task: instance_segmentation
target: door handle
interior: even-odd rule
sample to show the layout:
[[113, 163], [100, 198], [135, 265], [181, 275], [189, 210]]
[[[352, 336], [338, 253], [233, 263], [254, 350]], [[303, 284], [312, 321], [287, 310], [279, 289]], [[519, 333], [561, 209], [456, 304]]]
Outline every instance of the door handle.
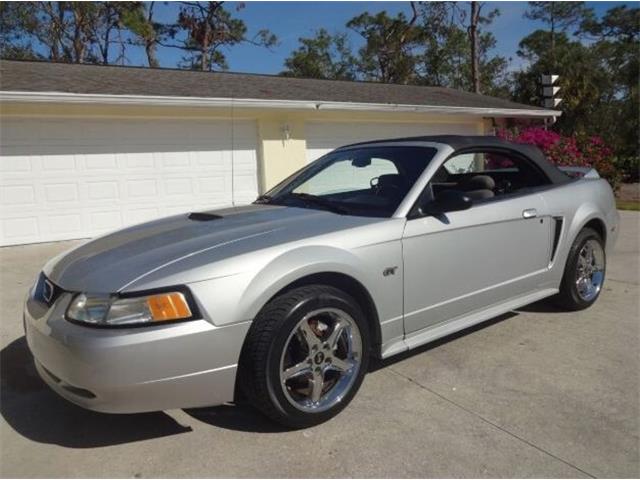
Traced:
[[523, 210], [522, 215], [523, 218], [527, 219], [536, 218], [537, 216], [537, 210], [533, 208], [529, 209], [527, 209]]

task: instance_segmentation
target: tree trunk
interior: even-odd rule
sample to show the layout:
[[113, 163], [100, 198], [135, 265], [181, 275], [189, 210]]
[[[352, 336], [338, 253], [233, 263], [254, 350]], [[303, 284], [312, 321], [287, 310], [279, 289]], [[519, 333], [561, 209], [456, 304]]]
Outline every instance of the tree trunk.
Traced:
[[156, 54], [156, 46], [155, 41], [145, 43], [145, 51], [147, 56], [148, 62], [150, 68], [157, 68], [160, 66]]
[[472, 88], [474, 93], [480, 93], [480, 83], [479, 60], [478, 30], [479, 12], [479, 4], [475, 1], [471, 1], [471, 14], [469, 32], [471, 47], [471, 66]]
[[102, 65], [109, 65], [109, 52], [111, 41], [111, 29], [112, 28], [108, 27], [105, 32], [104, 44], [100, 48], [101, 53], [102, 57]]
[[555, 33], [555, 19], [556, 21], [555, 6], [553, 1], [550, 6], [550, 15], [549, 19], [550, 29], [550, 50], [551, 64], [552, 70], [549, 74], [555, 73], [556, 69], [556, 63], [555, 48], [556, 44]]
[[548, 72], [551, 73], [555, 72], [556, 66], [555, 45], [555, 27], [553, 21], [551, 24], [550, 34], [551, 38], [550, 45], [550, 51], [552, 67], [553, 72]]
[[145, 51], [147, 56], [148, 62], [150, 68], [159, 68], [160, 65], [156, 53], [157, 49], [156, 45], [158, 38], [158, 33], [153, 26], [153, 20], [154, 8], [155, 2], [150, 2], [149, 4], [147, 16], [147, 24], [150, 25], [153, 30], [153, 38], [147, 38], [145, 42]]
[[82, 36], [82, 27], [84, 23], [84, 19], [82, 14], [79, 10], [80, 6], [74, 6], [74, 14], [75, 24], [73, 40], [73, 48], [75, 56], [73, 60], [74, 63], [84, 63], [84, 53], [85, 47]]

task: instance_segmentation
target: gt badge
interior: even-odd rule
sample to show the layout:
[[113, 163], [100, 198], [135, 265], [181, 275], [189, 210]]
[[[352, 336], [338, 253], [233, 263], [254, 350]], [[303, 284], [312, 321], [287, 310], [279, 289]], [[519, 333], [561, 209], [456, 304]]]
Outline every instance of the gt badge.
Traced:
[[396, 272], [398, 268], [399, 267], [395, 266], [393, 267], [387, 267], [383, 272], [383, 276], [388, 277], [386, 276], [395, 275]]

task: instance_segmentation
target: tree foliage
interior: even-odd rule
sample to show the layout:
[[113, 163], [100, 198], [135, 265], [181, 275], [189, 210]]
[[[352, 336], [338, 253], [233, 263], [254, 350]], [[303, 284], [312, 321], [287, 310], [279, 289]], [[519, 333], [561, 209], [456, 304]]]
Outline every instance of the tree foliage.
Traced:
[[266, 29], [259, 30], [255, 36], [248, 38], [246, 24], [226, 9], [223, 2], [179, 2], [179, 11], [175, 21], [166, 23], [157, 20], [154, 16], [155, 2], [88, 2], [49, 1], [37, 2], [0, 3], [0, 11], [2, 26], [0, 52], [3, 58], [40, 58], [58, 62], [115, 64], [125, 63], [127, 46], [139, 46], [144, 48], [149, 66], [158, 67], [157, 47], [178, 48], [185, 52], [182, 67], [208, 70], [227, 67], [224, 49], [239, 43], [250, 43], [257, 46], [270, 47], [276, 43], [276, 37]]
[[[365, 12], [348, 21], [345, 27], [358, 35], [363, 45], [356, 53], [349, 48], [345, 32], [330, 35], [324, 30], [319, 31], [314, 38], [299, 38], [300, 45], [285, 61], [283, 75], [316, 78], [353, 79], [405, 84], [432, 85], [474, 91], [472, 45], [470, 32], [471, 22], [471, 2], [462, 3], [450, 2], [411, 2], [411, 16], [400, 13], [392, 17], [385, 11], [374, 14]], [[483, 11], [484, 4], [478, 4], [475, 20], [477, 43], [475, 51], [478, 71], [479, 90], [491, 95], [509, 96], [507, 59], [492, 53], [496, 45], [496, 39], [488, 29], [499, 10]]]
[[412, 2], [413, 14], [410, 20], [401, 12], [394, 17], [389, 16], [385, 11], [372, 15], [367, 12], [353, 18], [347, 23], [347, 27], [361, 36], [365, 43], [355, 61], [357, 68], [364, 79], [388, 83], [397, 83], [402, 84], [411, 83], [414, 77], [416, 59], [413, 53], [421, 40], [421, 31], [415, 25], [418, 15]]
[[285, 71], [281, 74], [288, 76], [323, 79], [354, 80], [356, 76], [355, 60], [351, 51], [346, 34], [342, 33], [331, 35], [326, 29], [319, 29], [313, 38], [299, 38], [300, 45], [285, 61]]
[[564, 33], [571, 27], [579, 25], [587, 17], [592, 17], [592, 11], [584, 6], [584, 2], [578, 1], [574, 2], [562, 1], [539, 1], [533, 2], [529, 2], [530, 8], [525, 14], [525, 18], [540, 21], [548, 25], [549, 47], [549, 55], [552, 63], [552, 67], [555, 68], [557, 64], [555, 56], [555, 51], [556, 35], [559, 33]]
[[169, 36], [175, 32], [175, 27], [154, 20], [155, 2], [136, 2], [132, 7], [122, 11], [122, 24], [131, 32], [132, 36], [128, 41], [129, 44], [140, 46], [144, 48], [147, 59], [148, 66], [155, 69], [161, 65], [157, 57], [157, 47], [163, 43]]
[[32, 20], [32, 14], [27, 4], [20, 2], [0, 2], [0, 53], [3, 58], [7, 58], [23, 60], [36, 60], [43, 59], [43, 56], [35, 51], [32, 43], [23, 34], [25, 26]]
[[[421, 68], [420, 83], [428, 85], [442, 86], [470, 91], [475, 91], [473, 69], [474, 58], [471, 34], [471, 2], [462, 3], [450, 2], [420, 2], [421, 26], [423, 30], [424, 46], [419, 62]], [[476, 31], [477, 41], [475, 52], [478, 70], [479, 91], [487, 94], [506, 97], [510, 95], [508, 84], [508, 59], [492, 53], [496, 45], [496, 39], [488, 29], [493, 21], [500, 14], [498, 9], [489, 11], [486, 15], [482, 15], [483, 3], [478, 6]]]
[[[241, 43], [251, 43], [258, 46], [271, 47], [277, 43], [277, 38], [272, 33], [265, 29], [261, 30], [252, 38], [247, 38], [247, 27], [241, 19], [235, 18], [224, 6], [224, 2], [181, 2], [180, 10], [177, 21], [178, 28], [186, 32], [186, 38], [177, 46], [186, 52], [182, 65], [187, 68], [200, 70], [227, 69], [228, 65], [223, 49]], [[172, 37], [176, 36], [174, 31]]]
[[[77, 63], [116, 63], [124, 57], [124, 49], [121, 33], [121, 15], [124, 10], [131, 8], [134, 2], [31, 2], [14, 4], [2, 3], [2, 56], [6, 58], [47, 58], [54, 61]], [[114, 57], [113, 47], [118, 48]], [[41, 46], [37, 51], [35, 45]]]
[[[540, 75], [552, 73], [560, 75], [560, 96], [563, 100], [560, 106], [562, 113], [553, 129], [565, 135], [575, 135], [579, 138], [588, 138], [594, 135], [601, 135], [612, 148], [618, 158], [618, 162], [628, 178], [638, 178], [638, 134], [640, 130], [638, 88], [640, 81], [639, 75], [638, 54], [640, 50], [640, 9], [619, 6], [611, 8], [599, 21], [588, 9], [575, 10], [563, 23], [556, 20], [556, 32], [553, 39], [553, 51], [549, 30], [537, 30], [521, 40], [517, 54], [529, 62], [528, 68], [514, 74], [514, 98], [525, 103], [539, 104], [542, 100], [538, 82]], [[557, 30], [567, 29], [571, 26], [576, 26], [578, 37], [570, 37], [568, 33]], [[588, 37], [588, 42], [579, 41], [581, 37]], [[581, 12], [581, 18], [576, 11]]]

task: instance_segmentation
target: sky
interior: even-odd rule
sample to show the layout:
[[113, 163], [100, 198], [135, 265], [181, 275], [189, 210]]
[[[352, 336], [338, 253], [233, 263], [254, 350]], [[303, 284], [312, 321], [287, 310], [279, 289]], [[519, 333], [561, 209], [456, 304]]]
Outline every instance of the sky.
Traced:
[[[283, 70], [284, 61], [298, 45], [298, 37], [312, 37], [317, 29], [324, 28], [331, 32], [345, 31], [349, 34], [352, 46], [355, 51], [362, 43], [361, 37], [345, 28], [345, 24], [352, 18], [366, 11], [373, 13], [385, 10], [390, 14], [403, 12], [410, 17], [409, 1], [356, 2], [338, 1], [323, 2], [319, 1], [244, 1], [244, 8], [237, 9], [240, 2], [225, 2], [226, 7], [246, 23], [249, 37], [253, 35], [259, 30], [265, 28], [276, 34], [280, 43], [270, 50], [247, 44], [237, 45], [224, 51], [231, 71], [242, 72], [276, 74]], [[485, 2], [487, 11], [496, 8], [502, 13], [489, 28], [498, 41], [495, 53], [511, 59], [510, 69], [520, 69], [523, 61], [516, 56], [519, 41], [528, 34], [543, 26], [541, 23], [525, 19], [523, 15], [527, 8], [527, 2], [505, 1], [507, 2]], [[180, 59], [182, 53], [176, 49], [162, 48], [158, 52], [161, 65], [165, 67], [174, 67]], [[158, 2], [156, 8], [159, 19], [169, 21], [174, 20], [178, 6], [174, 3], [165, 4]], [[585, 2], [599, 16], [614, 6], [625, 4], [632, 6], [632, 2]], [[146, 65], [146, 60], [141, 49], [128, 53], [128, 63], [135, 65]]]

